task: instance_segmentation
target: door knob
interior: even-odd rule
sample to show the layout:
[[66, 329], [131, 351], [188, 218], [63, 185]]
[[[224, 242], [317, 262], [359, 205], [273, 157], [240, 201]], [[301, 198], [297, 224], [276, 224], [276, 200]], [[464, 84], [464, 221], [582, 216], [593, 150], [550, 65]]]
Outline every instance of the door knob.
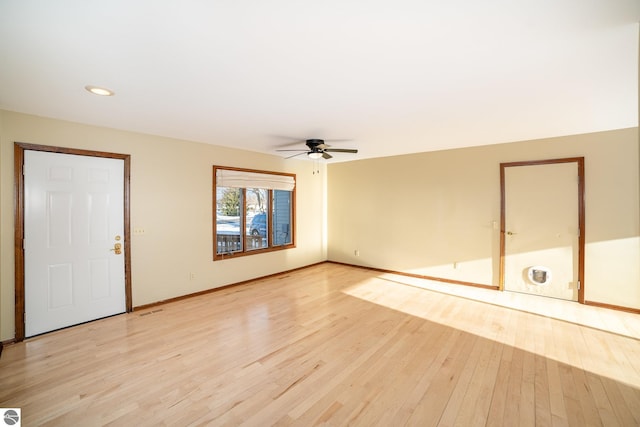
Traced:
[[122, 245], [120, 243], [116, 243], [115, 245], [114, 243], [114, 248], [110, 249], [110, 251], [114, 251], [116, 255], [122, 254], [121, 253]]
[[507, 231], [506, 234], [511, 236], [512, 235], [518, 234], [510, 231]]

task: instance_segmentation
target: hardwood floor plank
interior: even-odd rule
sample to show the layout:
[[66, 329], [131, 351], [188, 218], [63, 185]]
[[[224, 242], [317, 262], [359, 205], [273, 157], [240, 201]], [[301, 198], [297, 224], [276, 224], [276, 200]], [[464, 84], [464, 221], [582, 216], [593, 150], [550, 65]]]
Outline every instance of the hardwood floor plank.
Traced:
[[520, 406], [523, 400], [522, 395], [522, 384], [524, 360], [524, 351], [516, 348], [513, 353], [510, 367], [509, 382], [507, 388], [507, 407], [505, 412], [504, 419], [506, 425], [517, 425], [520, 421]]
[[598, 407], [594, 399], [593, 393], [590, 388], [590, 384], [585, 375], [585, 372], [581, 369], [573, 367], [571, 369], [573, 375], [577, 393], [583, 417], [587, 420], [592, 420], [600, 418]]
[[537, 354], [535, 356], [534, 392], [535, 410], [535, 426], [550, 426], [553, 424], [552, 420], [550, 386], [548, 380], [548, 376], [546, 360], [547, 359]]
[[612, 406], [609, 400], [601, 380], [598, 376], [590, 373], [585, 373], [589, 384], [589, 389], [593, 397], [598, 413], [603, 425], [608, 426], [619, 426], [621, 425], [615, 414]]
[[578, 394], [572, 373], [571, 366], [560, 364], [558, 370], [560, 376], [565, 406], [567, 413], [567, 417], [570, 426], [585, 426], [585, 421], [580, 403]]
[[511, 364], [512, 356], [508, 353], [513, 353], [513, 347], [508, 346], [504, 346], [500, 358], [500, 362], [496, 376], [495, 386], [492, 392], [491, 403], [486, 423], [487, 427], [497, 427], [505, 425], [505, 414], [507, 406], [511, 404], [509, 400], [508, 387], [511, 371]]
[[602, 383], [609, 400], [611, 404], [617, 420], [619, 420], [621, 425], [627, 426], [630, 425], [639, 425], [637, 419], [637, 407], [632, 406], [632, 407], [627, 406], [622, 392], [617, 382], [608, 378], [599, 377]]
[[559, 371], [559, 365], [555, 360], [546, 358], [547, 380], [549, 387], [549, 397], [552, 421], [552, 425], [557, 426], [568, 426], [569, 424], [566, 404], [564, 394], [562, 388], [562, 380]]

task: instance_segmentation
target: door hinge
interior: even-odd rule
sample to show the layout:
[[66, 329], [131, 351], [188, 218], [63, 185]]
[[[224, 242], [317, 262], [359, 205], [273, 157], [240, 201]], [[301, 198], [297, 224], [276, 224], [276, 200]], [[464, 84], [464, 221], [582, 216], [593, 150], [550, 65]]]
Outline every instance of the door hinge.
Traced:
[[581, 282], [582, 281], [578, 280], [577, 285], [577, 290], [581, 290]]

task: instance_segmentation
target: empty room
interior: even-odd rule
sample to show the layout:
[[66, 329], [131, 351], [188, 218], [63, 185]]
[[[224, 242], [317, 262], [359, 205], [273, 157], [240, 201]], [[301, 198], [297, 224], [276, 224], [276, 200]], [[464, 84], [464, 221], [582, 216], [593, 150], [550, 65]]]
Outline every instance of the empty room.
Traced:
[[401, 426], [640, 425], [640, 155], [639, 120], [640, 4], [637, 0], [559, 1], [361, 2], [73, 1], [0, 0], [0, 425], [100, 426], [104, 425]]

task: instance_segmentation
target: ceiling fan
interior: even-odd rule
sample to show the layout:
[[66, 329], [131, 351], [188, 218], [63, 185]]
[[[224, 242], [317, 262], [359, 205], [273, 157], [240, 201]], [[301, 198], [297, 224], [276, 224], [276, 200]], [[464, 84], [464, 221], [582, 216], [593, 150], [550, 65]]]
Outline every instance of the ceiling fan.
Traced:
[[278, 151], [285, 152], [298, 151], [299, 153], [286, 158], [291, 158], [306, 153], [309, 158], [314, 159], [318, 159], [322, 158], [326, 159], [330, 159], [333, 157], [328, 152], [352, 153], [354, 154], [359, 151], [356, 149], [351, 149], [329, 148], [330, 146], [325, 144], [324, 139], [306, 139], [305, 143], [308, 149], [285, 149], [275, 150]]

